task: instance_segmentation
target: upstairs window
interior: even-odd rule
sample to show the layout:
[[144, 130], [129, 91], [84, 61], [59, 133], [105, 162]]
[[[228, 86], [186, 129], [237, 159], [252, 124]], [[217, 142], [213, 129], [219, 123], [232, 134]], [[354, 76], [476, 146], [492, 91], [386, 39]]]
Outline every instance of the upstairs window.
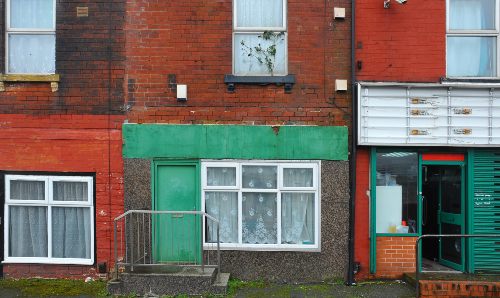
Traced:
[[286, 0], [234, 0], [233, 4], [233, 21], [234, 25], [233, 44], [233, 74], [242, 76], [287, 75], [287, 31], [286, 8]]
[[448, 0], [447, 52], [447, 77], [498, 77], [498, 70], [499, 52], [498, 48], [499, 26], [499, 0]]
[[7, 0], [6, 12], [6, 73], [15, 74], [55, 74], [55, 0]]

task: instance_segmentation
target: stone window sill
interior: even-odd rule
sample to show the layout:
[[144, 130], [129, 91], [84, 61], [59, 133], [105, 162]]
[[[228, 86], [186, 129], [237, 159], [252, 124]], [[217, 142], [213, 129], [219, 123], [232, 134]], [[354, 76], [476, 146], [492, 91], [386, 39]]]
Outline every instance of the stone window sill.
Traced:
[[0, 91], [5, 91], [5, 87], [4, 82], [49, 82], [53, 93], [57, 91], [60, 79], [60, 75], [58, 74], [39, 75], [25, 74], [0, 74]]
[[286, 93], [291, 93], [292, 88], [295, 83], [295, 75], [291, 74], [284, 76], [237, 76], [228, 74], [224, 76], [224, 83], [227, 84], [227, 90], [234, 93], [236, 84], [242, 84], [265, 85], [274, 84], [278, 85], [283, 85]]

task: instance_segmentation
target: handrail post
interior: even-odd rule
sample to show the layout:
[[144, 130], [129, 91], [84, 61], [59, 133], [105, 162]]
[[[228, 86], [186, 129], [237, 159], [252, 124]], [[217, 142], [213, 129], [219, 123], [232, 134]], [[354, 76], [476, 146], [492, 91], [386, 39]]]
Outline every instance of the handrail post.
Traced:
[[416, 263], [415, 261], [416, 269], [415, 273], [416, 285], [416, 296], [417, 298], [420, 297], [420, 289], [419, 285], [420, 273], [420, 267], [419, 260], [420, 258], [419, 243], [423, 236], [421, 236], [417, 238], [415, 245], [415, 249], [416, 253], [415, 252], [416, 258]]
[[202, 271], [204, 274], [205, 270], [204, 271], [205, 267], [204, 263], [205, 263], [203, 243], [203, 224], [205, 220], [205, 214], [202, 214], [201, 218], [200, 216], [202, 223], [201, 221], [201, 226], [200, 226], [202, 230], [200, 234], [201, 242], [200, 240], [201, 252], [201, 261]]

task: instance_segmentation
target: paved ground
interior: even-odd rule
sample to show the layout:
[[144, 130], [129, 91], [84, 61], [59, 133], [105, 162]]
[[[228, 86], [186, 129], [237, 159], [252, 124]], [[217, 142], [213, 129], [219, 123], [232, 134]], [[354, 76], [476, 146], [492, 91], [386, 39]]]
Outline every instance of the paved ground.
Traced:
[[248, 298], [259, 297], [291, 297], [295, 298], [308, 297], [345, 297], [349, 298], [360, 297], [382, 298], [397, 297], [415, 297], [415, 292], [413, 288], [406, 284], [402, 283], [387, 283], [373, 283], [361, 284], [357, 286], [350, 287], [339, 284], [327, 285], [295, 285], [291, 286], [287, 285], [277, 286], [273, 286], [262, 288], [245, 288], [237, 291], [235, 297], [244, 297]]

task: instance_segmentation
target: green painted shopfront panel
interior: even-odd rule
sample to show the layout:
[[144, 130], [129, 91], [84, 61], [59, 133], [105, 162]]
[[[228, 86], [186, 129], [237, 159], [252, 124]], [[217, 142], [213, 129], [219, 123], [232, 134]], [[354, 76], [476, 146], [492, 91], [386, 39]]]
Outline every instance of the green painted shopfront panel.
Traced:
[[[199, 263], [201, 256], [201, 244], [200, 227], [201, 223], [199, 215], [177, 214], [161, 214], [156, 216], [153, 221], [155, 230], [155, 260], [158, 262], [170, 262]], [[199, 172], [197, 164], [181, 164], [155, 163], [155, 179], [154, 183], [155, 192], [154, 205], [156, 210], [181, 211], [194, 211], [199, 209], [199, 184], [198, 180]]]
[[155, 124], [125, 124], [123, 128], [123, 157], [128, 158], [153, 158], [162, 157], [188, 159], [206, 158], [211, 159], [278, 159], [299, 160], [303, 159], [336, 160], [348, 160], [348, 132], [347, 127], [333, 126], [255, 126], [233, 125], [177, 125]]
[[[474, 198], [472, 205], [472, 233], [477, 234], [500, 234], [500, 150], [493, 151], [477, 150], [473, 152], [474, 168], [473, 192]], [[472, 240], [473, 255], [472, 268], [475, 273], [496, 273], [500, 272], [500, 238], [478, 238]]]

